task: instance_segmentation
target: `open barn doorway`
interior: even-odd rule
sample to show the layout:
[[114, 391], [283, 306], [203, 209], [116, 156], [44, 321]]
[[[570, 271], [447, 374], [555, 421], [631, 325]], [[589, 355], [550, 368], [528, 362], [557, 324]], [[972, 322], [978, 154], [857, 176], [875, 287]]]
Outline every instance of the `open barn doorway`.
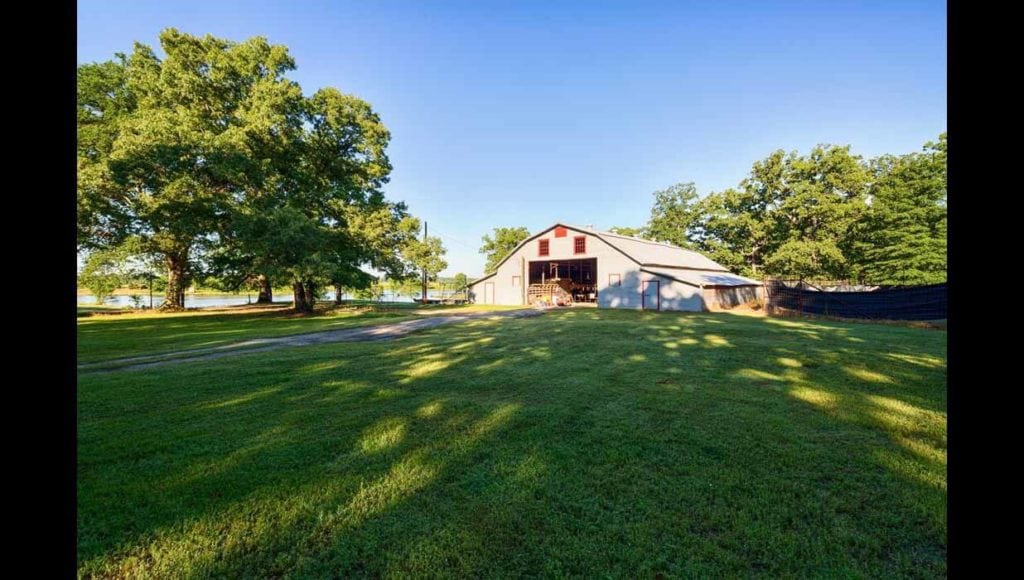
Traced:
[[595, 304], [597, 300], [597, 258], [557, 260], [541, 260], [529, 262], [527, 304], [534, 304], [544, 302], [550, 305]]

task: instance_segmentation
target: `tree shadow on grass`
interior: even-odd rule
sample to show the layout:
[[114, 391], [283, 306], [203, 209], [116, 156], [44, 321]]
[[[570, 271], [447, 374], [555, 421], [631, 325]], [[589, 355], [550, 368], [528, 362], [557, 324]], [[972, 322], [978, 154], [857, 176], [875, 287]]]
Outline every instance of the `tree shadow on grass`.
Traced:
[[318, 346], [152, 371], [82, 378], [80, 387], [79, 552], [84, 573], [110, 574], [374, 576], [543, 574], [680, 575], [877, 575], [945, 573], [945, 393], [944, 336], [837, 323], [786, 323], [753, 317], [616, 312], [558, 311], [535, 320], [475, 321], [419, 333], [394, 342]]

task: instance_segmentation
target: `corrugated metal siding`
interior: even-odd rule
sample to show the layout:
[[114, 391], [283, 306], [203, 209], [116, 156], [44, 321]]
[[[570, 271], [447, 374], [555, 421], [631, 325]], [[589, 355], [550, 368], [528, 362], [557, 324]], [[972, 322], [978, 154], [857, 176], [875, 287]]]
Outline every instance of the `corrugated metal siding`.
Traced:
[[668, 278], [639, 270], [634, 263], [631, 270], [623, 275], [623, 282], [620, 293], [599, 292], [598, 307], [641, 309], [643, 301], [641, 296], [643, 281], [659, 280], [660, 310], [665, 311], [705, 311], [704, 301], [699, 288], [687, 285]]
[[765, 295], [763, 286], [749, 286], [716, 287], [704, 288], [704, 294], [705, 302], [709, 310], [727, 310], [741, 305], [753, 303], [757, 301], [764, 302]]

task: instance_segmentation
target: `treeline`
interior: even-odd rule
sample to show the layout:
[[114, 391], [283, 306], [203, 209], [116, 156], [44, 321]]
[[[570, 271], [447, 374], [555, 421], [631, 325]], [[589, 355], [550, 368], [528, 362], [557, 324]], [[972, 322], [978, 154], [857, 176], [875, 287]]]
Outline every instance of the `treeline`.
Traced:
[[130, 54], [116, 54], [114, 60], [79, 66], [77, 78], [78, 118], [78, 244], [90, 256], [83, 273], [88, 277], [114, 277], [157, 267], [163, 271], [164, 309], [183, 309], [185, 290], [197, 278], [231, 290], [250, 285], [260, 289], [260, 301], [272, 301], [272, 286], [289, 285], [296, 309], [309, 312], [324, 288], [333, 287], [339, 292], [368, 288], [375, 278], [362, 269], [368, 266], [395, 280], [418, 276], [423, 269], [431, 276], [447, 267], [440, 238], [419, 238], [420, 224], [403, 203], [387, 200], [381, 189], [393, 169], [385, 151], [391, 135], [368, 103], [329, 86], [305, 97], [300, 86], [285, 75], [296, 66], [286, 47], [256, 37], [238, 43], [209, 36], [195, 37], [169, 28], [159, 35], [164, 58], [138, 42]]
[[[422, 292], [422, 280], [416, 278], [394, 279], [385, 278], [375, 281], [365, 288], [351, 290], [347, 293], [358, 299], [383, 300], [386, 291], [398, 296], [403, 296], [415, 299], [419, 298]], [[463, 296], [467, 289], [468, 277], [462, 272], [449, 277], [437, 276], [428, 283], [428, 291], [441, 291], [446, 297], [456, 295]]]
[[656, 193], [649, 222], [641, 228], [613, 228], [617, 233], [640, 236], [698, 250], [736, 271], [751, 277], [766, 275], [868, 282], [875, 284], [928, 284], [946, 281], [946, 133], [941, 134], [936, 142], [927, 142], [921, 151], [902, 155], [885, 155], [867, 160], [850, 152], [850, 146], [816, 146], [806, 156], [779, 150], [754, 164], [748, 176], [737, 187], [700, 197], [693, 183], [681, 183]]

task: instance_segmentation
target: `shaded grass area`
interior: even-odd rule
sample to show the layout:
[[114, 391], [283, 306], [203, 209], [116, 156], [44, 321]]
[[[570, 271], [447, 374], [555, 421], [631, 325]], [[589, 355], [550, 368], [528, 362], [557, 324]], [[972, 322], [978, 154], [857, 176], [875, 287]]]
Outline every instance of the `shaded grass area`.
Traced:
[[946, 400], [945, 331], [715, 314], [644, 313], [601, 310], [566, 310], [524, 320], [476, 321], [430, 330], [388, 343], [330, 344], [184, 366], [79, 378], [79, 559], [81, 575], [254, 576], [592, 575], [631, 576], [940, 576], [946, 573]]
[[96, 313], [111, 314], [125, 312], [129, 311], [119, 306], [105, 304], [101, 305], [87, 305], [77, 304], [77, 316], [81, 317], [85, 316], [89, 316]]
[[389, 304], [385, 306], [358, 303], [343, 307], [319, 305], [315, 315], [296, 315], [287, 304], [199, 309], [178, 313], [144, 312], [118, 312], [101, 315], [102, 309], [90, 311], [91, 316], [78, 318], [78, 363], [89, 363], [111, 359], [160, 354], [189, 349], [213, 348], [246, 339], [272, 337], [328, 330], [337, 330], [373, 324], [402, 321], [418, 315], [481, 311], [492, 307], [470, 306], [423, 306], [412, 304]]

